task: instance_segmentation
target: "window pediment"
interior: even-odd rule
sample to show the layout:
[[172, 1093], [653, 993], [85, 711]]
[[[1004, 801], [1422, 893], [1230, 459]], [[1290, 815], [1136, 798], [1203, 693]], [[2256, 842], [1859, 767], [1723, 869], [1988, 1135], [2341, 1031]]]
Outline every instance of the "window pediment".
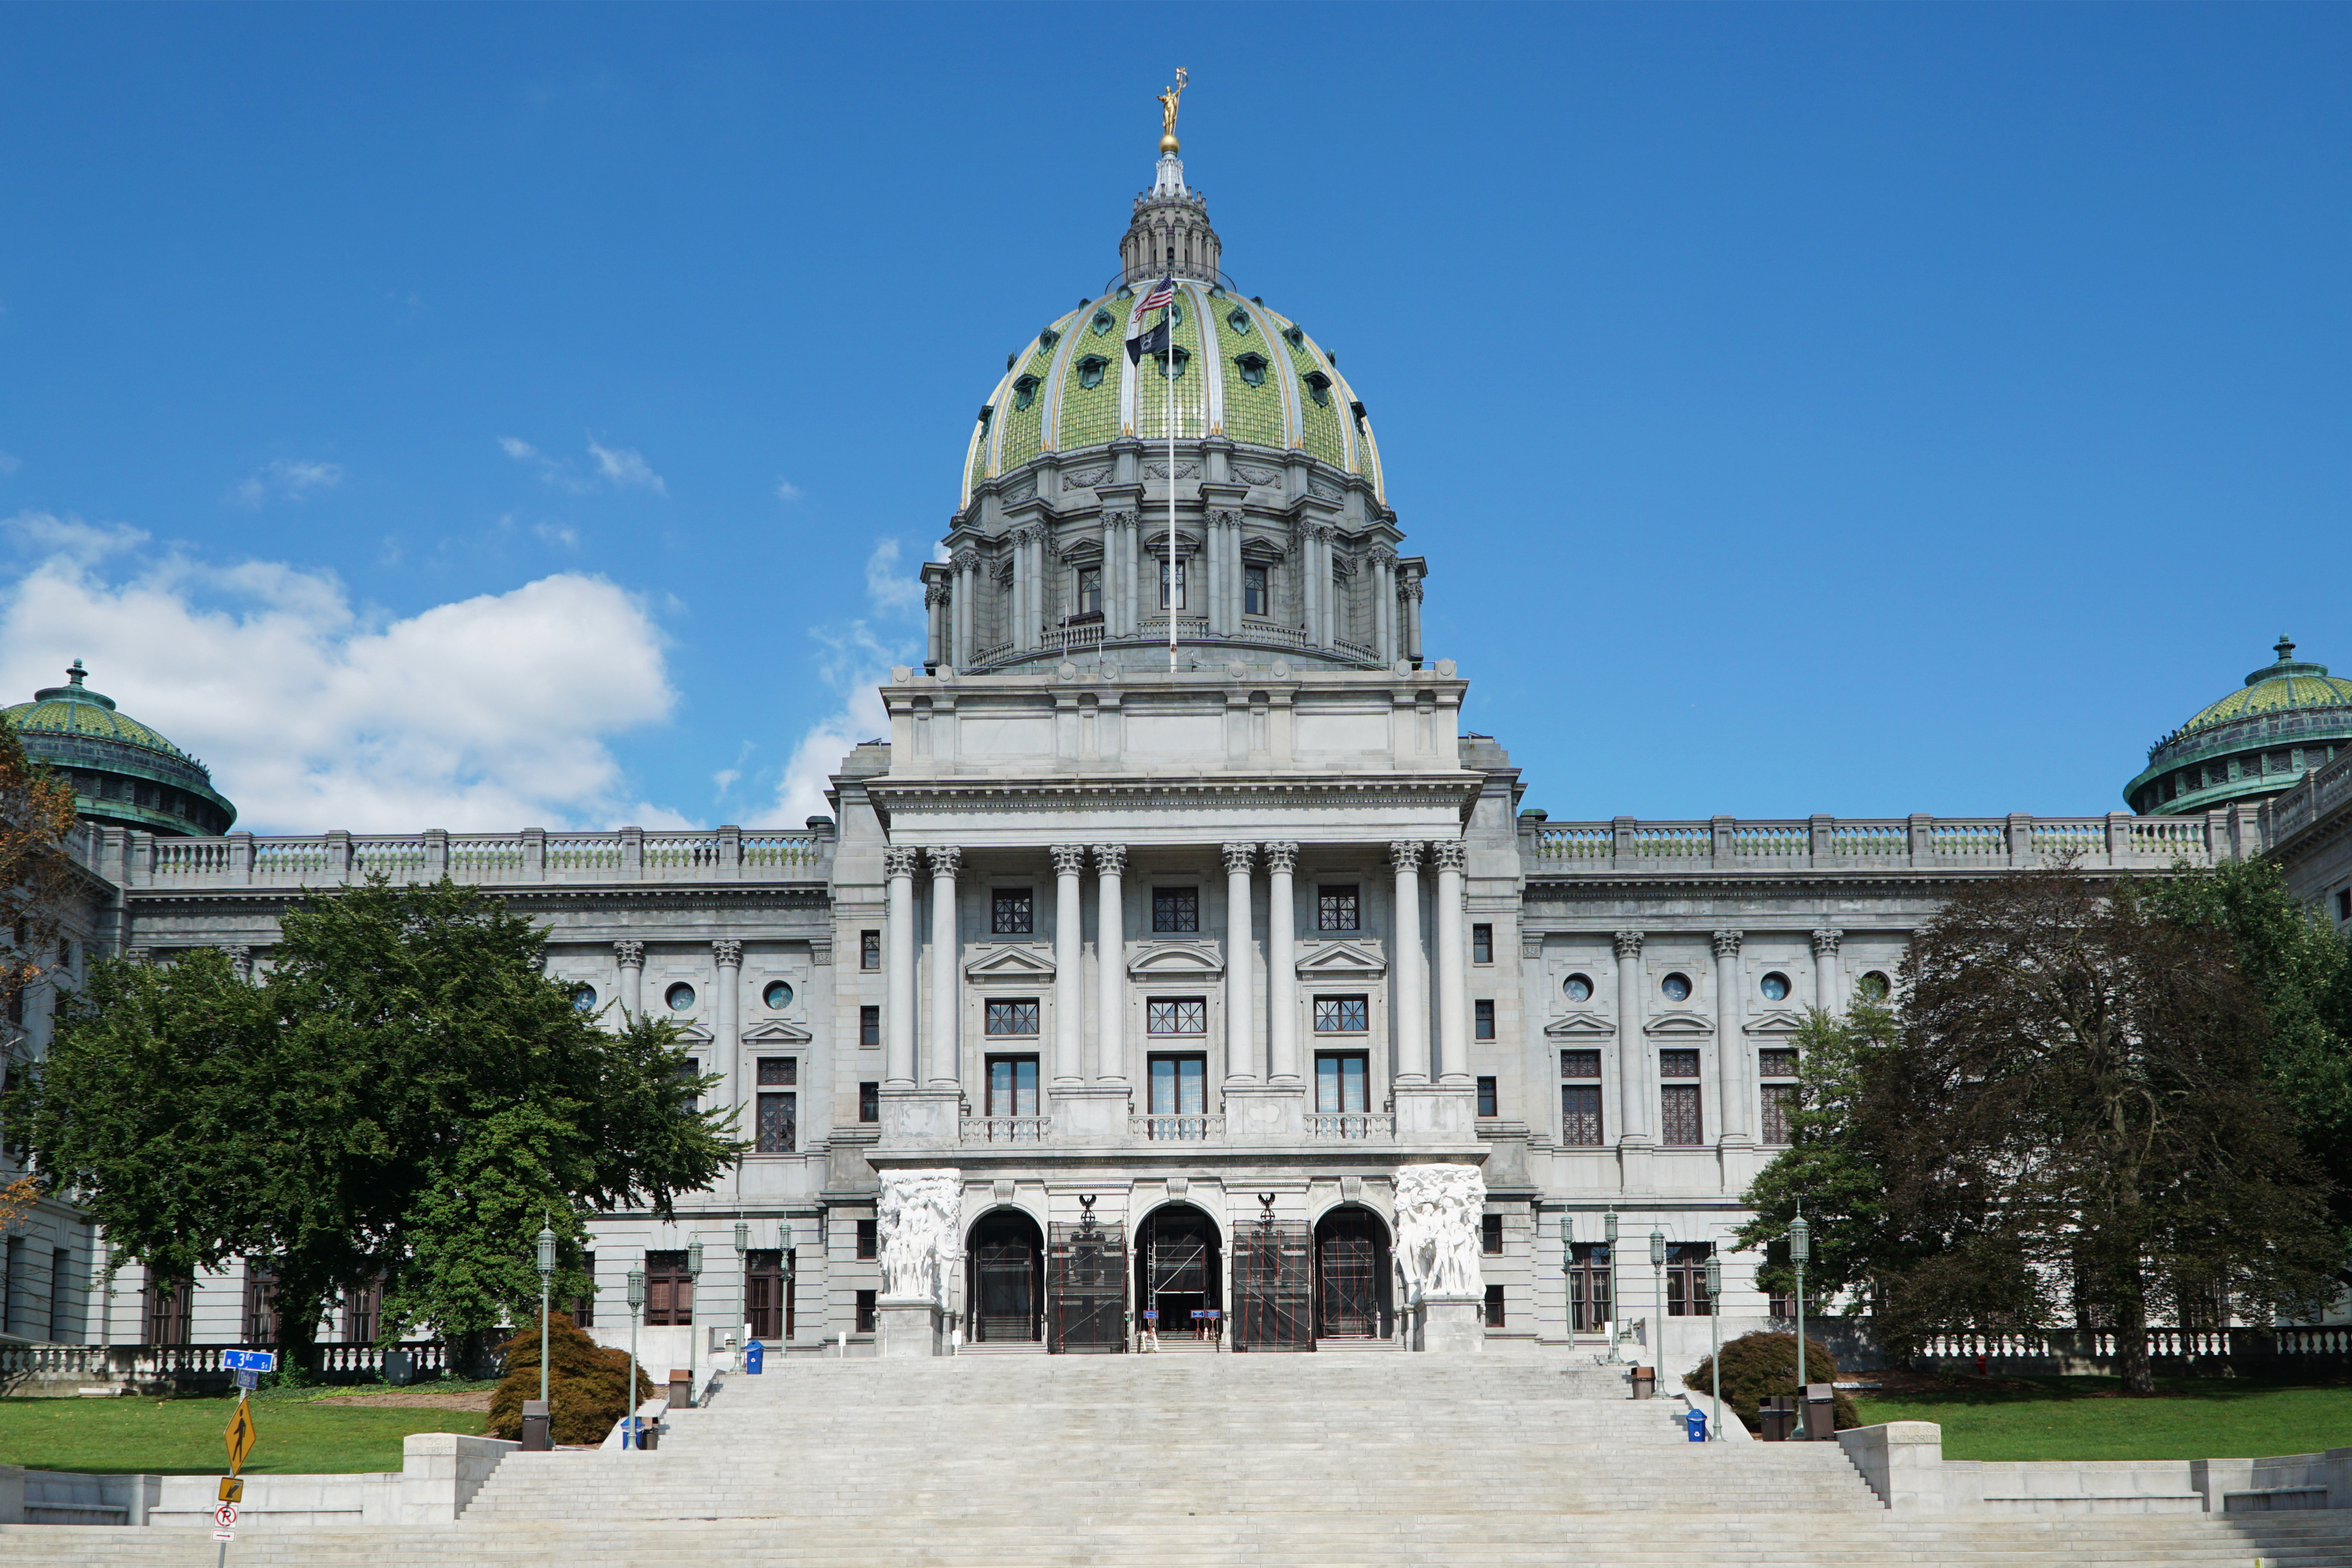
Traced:
[[1330, 942], [1313, 949], [1295, 965], [1300, 980], [1376, 980], [1383, 977], [1388, 970], [1384, 955], [1377, 947], [1365, 942]]
[[1160, 984], [1181, 984], [1221, 978], [1225, 971], [1220, 952], [1205, 942], [1162, 942], [1144, 946], [1129, 961], [1127, 971], [1132, 979]]
[[740, 1037], [744, 1043], [758, 1045], [805, 1045], [813, 1042], [813, 1036], [808, 1030], [781, 1019], [769, 1019], [742, 1030]]
[[1544, 1031], [1547, 1037], [1554, 1038], [1595, 1039], [1613, 1037], [1615, 1032], [1612, 1025], [1600, 1014], [1589, 1010], [1561, 1016], [1547, 1026]]
[[1678, 1009], [1663, 1014], [1644, 1024], [1643, 1033], [1653, 1037], [1711, 1037], [1716, 1029], [1711, 1018], [1690, 1011]]
[[1003, 983], [1033, 984], [1041, 979], [1051, 979], [1056, 969], [1050, 958], [1039, 950], [1023, 945], [1008, 945], [986, 951], [965, 965], [965, 979], [974, 984]]
[[1803, 1016], [1794, 1011], [1783, 1008], [1771, 1010], [1759, 1015], [1744, 1026], [1744, 1032], [1752, 1035], [1784, 1035], [1792, 1034], [1803, 1026]]

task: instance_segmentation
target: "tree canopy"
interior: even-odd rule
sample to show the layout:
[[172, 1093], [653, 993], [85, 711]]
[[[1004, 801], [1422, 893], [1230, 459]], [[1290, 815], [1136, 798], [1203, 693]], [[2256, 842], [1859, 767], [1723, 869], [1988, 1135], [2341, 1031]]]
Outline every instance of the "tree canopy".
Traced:
[[677, 1194], [707, 1184], [740, 1152], [718, 1111], [692, 1107], [716, 1077], [695, 1078], [671, 1024], [627, 1017], [614, 1029], [581, 1012], [544, 970], [542, 932], [495, 900], [455, 883], [396, 888], [382, 881], [313, 896], [289, 912], [268, 974], [247, 983], [218, 952], [193, 950], [168, 965], [104, 962], [63, 1005], [48, 1055], [9, 1096], [4, 1110], [46, 1180], [74, 1188], [120, 1255], [172, 1279], [246, 1258], [276, 1273], [281, 1344], [305, 1353], [318, 1320], [341, 1293], [382, 1280], [381, 1340], [389, 1342], [418, 1326], [473, 1344], [538, 1306], [533, 1239], [544, 1222], [560, 1235], [557, 1297], [593, 1289], [581, 1264], [587, 1213], [639, 1205], [667, 1216]]

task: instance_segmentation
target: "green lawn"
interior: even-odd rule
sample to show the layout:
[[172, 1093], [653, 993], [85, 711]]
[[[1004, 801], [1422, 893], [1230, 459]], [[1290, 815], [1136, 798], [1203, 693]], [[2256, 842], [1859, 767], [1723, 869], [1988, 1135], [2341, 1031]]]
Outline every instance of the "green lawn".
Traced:
[[[107, 1399], [0, 1399], [0, 1463], [69, 1471], [226, 1474], [224, 1434], [236, 1401], [228, 1397], [153, 1399], [121, 1397]], [[248, 1474], [394, 1471], [403, 1468], [402, 1439], [411, 1433], [435, 1431], [482, 1435], [487, 1417], [480, 1414], [443, 1410], [323, 1405], [299, 1398], [262, 1396], [254, 1402], [257, 1444], [244, 1469]]]
[[2112, 1377], [2051, 1377], [2011, 1380], [2034, 1385], [2032, 1392], [1967, 1389], [1886, 1396], [1857, 1393], [1854, 1402], [1865, 1425], [1897, 1420], [1933, 1421], [1943, 1426], [1945, 1458], [1968, 1460], [2164, 1459], [2286, 1455], [2352, 1445], [2352, 1387], [2284, 1386], [2240, 1379], [2158, 1378], [2157, 1398], [2129, 1399], [2114, 1396], [2119, 1383]]

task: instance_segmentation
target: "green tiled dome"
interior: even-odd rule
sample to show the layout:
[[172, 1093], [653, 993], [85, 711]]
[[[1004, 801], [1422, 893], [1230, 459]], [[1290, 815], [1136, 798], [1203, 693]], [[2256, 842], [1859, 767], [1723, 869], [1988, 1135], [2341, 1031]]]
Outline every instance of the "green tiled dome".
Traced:
[[38, 689], [32, 701], [8, 707], [4, 713], [33, 759], [71, 779], [76, 790], [78, 814], [89, 821], [179, 837], [225, 833], [236, 818], [236, 807], [212, 788], [208, 770], [153, 729], [120, 711], [112, 700], [85, 687], [86, 671], [78, 658], [68, 670], [68, 685]]
[[2274, 647], [2276, 660], [2248, 674], [2240, 689], [2211, 703], [2150, 748], [2148, 765], [2125, 787], [2125, 798], [2134, 810], [2145, 815], [2184, 815], [2268, 797], [2292, 786], [2305, 773], [2329, 762], [2352, 743], [2352, 679], [2332, 677], [2325, 665], [2294, 659], [2294, 643], [2283, 636]]
[[2290, 660], [2293, 645], [2281, 640], [2279, 661], [2248, 674], [2242, 687], [2204, 708], [2181, 727], [2184, 733], [2248, 716], [2299, 709], [2352, 707], [2352, 679], [2330, 676], [2325, 665]]

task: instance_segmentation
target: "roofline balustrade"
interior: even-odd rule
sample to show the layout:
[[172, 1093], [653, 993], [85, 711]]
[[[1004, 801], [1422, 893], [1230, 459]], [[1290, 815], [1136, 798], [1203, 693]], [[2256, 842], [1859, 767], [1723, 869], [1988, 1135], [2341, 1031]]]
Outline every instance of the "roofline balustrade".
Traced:
[[724, 826], [694, 832], [656, 832], [633, 827], [593, 834], [530, 828], [501, 835], [459, 835], [439, 830], [392, 837], [333, 831], [313, 836], [265, 837], [238, 832], [216, 837], [163, 837], [137, 830], [106, 829], [91, 836], [83, 853], [93, 868], [127, 888], [148, 889], [301, 889], [357, 883], [380, 871], [396, 883], [434, 882], [446, 876], [462, 883], [488, 886], [585, 886], [639, 883], [823, 883], [829, 876], [835, 835], [830, 825], [796, 833]]
[[2018, 813], [2005, 817], [1947, 819], [1920, 815], [1901, 818], [1713, 819], [1651, 822], [1623, 816], [1611, 821], [1556, 824], [1532, 813], [1520, 819], [1521, 849], [1530, 875], [1548, 876], [1633, 872], [1895, 869], [1986, 870], [2039, 866], [2069, 855], [2084, 869], [2166, 869], [2179, 862], [2200, 867], [2260, 849], [2259, 843], [2242, 843], [2259, 826], [2219, 811], [2199, 816], [2142, 817], [2121, 812], [2102, 816], [2043, 818]]

